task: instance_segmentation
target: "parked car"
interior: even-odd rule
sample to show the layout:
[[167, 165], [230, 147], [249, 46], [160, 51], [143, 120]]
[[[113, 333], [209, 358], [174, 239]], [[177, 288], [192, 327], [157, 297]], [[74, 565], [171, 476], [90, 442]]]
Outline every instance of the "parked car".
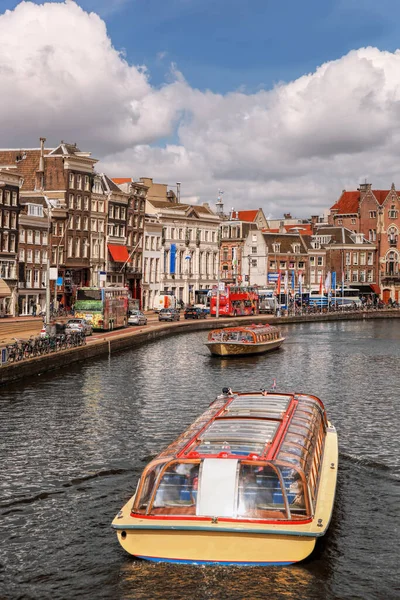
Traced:
[[158, 320], [161, 321], [179, 321], [180, 319], [180, 311], [176, 309], [172, 309], [169, 308], [165, 309], [161, 309], [159, 312]]
[[130, 310], [130, 315], [128, 319], [128, 325], [146, 325], [147, 323], [147, 317], [141, 311], [137, 310]]
[[65, 328], [65, 333], [78, 332], [78, 331], [83, 333], [87, 336], [93, 335], [93, 330], [91, 325], [84, 319], [76, 318], [72, 318], [67, 321]]
[[185, 310], [184, 314], [184, 318], [187, 319], [205, 319], [207, 316], [206, 312], [201, 308], [197, 307], [187, 307]]

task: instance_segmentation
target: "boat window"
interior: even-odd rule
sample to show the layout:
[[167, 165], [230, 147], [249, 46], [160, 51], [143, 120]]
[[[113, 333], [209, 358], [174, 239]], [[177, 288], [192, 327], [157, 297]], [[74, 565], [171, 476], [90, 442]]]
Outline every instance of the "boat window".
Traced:
[[158, 463], [151, 468], [144, 472], [142, 476], [143, 484], [140, 480], [138, 487], [138, 493], [141, 495], [136, 497], [134, 505], [133, 510], [138, 513], [145, 514], [147, 510], [154, 488], [155, 483], [158, 475], [161, 469], [166, 463]]
[[273, 440], [280, 422], [248, 418], [244, 419], [233, 418], [229, 418], [229, 411], [227, 416], [216, 419], [209, 428], [205, 430], [201, 437], [200, 443], [196, 449], [199, 453], [212, 454], [216, 454], [223, 452], [242, 455], [252, 453], [260, 454], [263, 452], [265, 445]]
[[283, 480], [290, 508], [291, 514], [296, 515], [294, 514], [304, 515], [306, 511], [305, 494], [304, 485], [299, 471], [295, 469], [282, 469]]
[[281, 485], [279, 479], [278, 472], [271, 465], [253, 465], [241, 463], [239, 471], [238, 484], [238, 506], [237, 511], [238, 517], [245, 518], [272, 519], [287, 518], [284, 503]]
[[261, 416], [265, 418], [278, 419], [282, 419], [287, 409], [291, 399], [291, 396], [280, 396], [271, 394], [266, 396], [257, 395], [253, 396], [249, 395], [242, 395], [235, 398], [229, 405], [225, 414], [232, 416]]
[[194, 515], [196, 506], [199, 471], [199, 463], [175, 461], [171, 463], [163, 474], [159, 482], [150, 514], [155, 514]]

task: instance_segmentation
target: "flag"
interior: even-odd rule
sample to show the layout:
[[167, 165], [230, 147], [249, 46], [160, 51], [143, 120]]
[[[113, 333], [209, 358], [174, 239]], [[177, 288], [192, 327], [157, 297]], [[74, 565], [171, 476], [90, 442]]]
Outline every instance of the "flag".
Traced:
[[277, 295], [279, 298], [281, 291], [281, 272], [279, 271], [277, 282]]
[[319, 295], [322, 295], [323, 293], [323, 282], [322, 273], [320, 277], [319, 291]]
[[303, 277], [302, 272], [299, 272], [298, 277], [299, 293], [302, 294], [302, 285]]
[[326, 293], [329, 293], [331, 289], [331, 274], [330, 270], [327, 274], [325, 281], [325, 289]]
[[288, 293], [288, 271], [285, 271], [284, 285], [284, 289], [286, 294]]
[[292, 273], [291, 282], [291, 287], [294, 293], [295, 285], [295, 273], [293, 269]]
[[334, 292], [336, 292], [336, 272], [332, 272], [331, 275], [331, 287]]

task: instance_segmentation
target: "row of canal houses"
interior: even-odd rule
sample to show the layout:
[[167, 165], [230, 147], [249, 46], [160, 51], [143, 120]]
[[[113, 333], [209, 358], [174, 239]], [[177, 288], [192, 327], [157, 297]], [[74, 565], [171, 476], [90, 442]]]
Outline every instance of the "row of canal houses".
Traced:
[[152, 178], [114, 178], [96, 170], [96, 159], [73, 144], [62, 142], [55, 148], [45, 148], [45, 138], [41, 138], [39, 148], [0, 150], [0, 314], [22, 315], [45, 309], [47, 280], [50, 274], [50, 297], [54, 305], [72, 306], [78, 286], [125, 286], [145, 310], [152, 308], [155, 294], [169, 292], [185, 303], [194, 303], [196, 290], [214, 288], [218, 282], [274, 288], [278, 273], [287, 274], [297, 290], [301, 278], [303, 289], [319, 289], [329, 272], [336, 272], [337, 278], [367, 294], [380, 294], [384, 300], [398, 300], [400, 287], [398, 240], [399, 197], [394, 187], [387, 191], [374, 191], [365, 183], [356, 191], [344, 192], [331, 208], [328, 218], [312, 217], [308, 220], [293, 219], [288, 213], [278, 220], [267, 220], [261, 208], [225, 213], [221, 195], [214, 209], [207, 203], [193, 205], [180, 201], [180, 183], [175, 186], [153, 182]]

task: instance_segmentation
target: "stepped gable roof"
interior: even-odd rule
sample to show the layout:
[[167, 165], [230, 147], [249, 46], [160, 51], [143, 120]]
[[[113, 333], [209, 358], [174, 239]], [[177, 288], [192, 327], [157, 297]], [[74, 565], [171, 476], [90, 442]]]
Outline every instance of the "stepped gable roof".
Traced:
[[279, 254], [293, 253], [293, 244], [299, 243], [301, 247], [303, 252], [307, 252], [307, 244], [298, 233], [281, 233], [263, 232], [263, 236], [269, 253], [274, 254], [273, 244], [278, 243], [280, 244], [280, 250]]
[[242, 221], [253, 222], [254, 222], [256, 218], [259, 211], [258, 209], [256, 210], [252, 210], [236, 211], [236, 212], [238, 216], [238, 220]]

